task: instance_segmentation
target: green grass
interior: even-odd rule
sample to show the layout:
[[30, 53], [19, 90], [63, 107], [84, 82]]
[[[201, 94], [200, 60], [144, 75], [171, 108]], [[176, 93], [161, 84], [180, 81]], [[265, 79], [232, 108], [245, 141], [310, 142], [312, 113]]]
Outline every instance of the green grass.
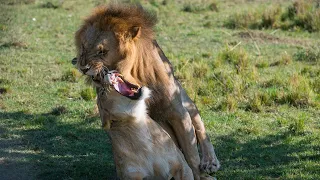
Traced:
[[234, 14], [226, 21], [225, 26], [229, 28], [246, 28], [255, 29], [276, 28], [274, 29], [280, 28], [284, 30], [305, 30], [311, 32], [316, 32], [320, 30], [320, 9], [319, 2], [315, 0], [294, 0], [291, 4], [287, 5], [289, 1], [285, 2], [276, 2], [270, 5], [264, 4], [256, 9], [249, 9], [242, 12], [238, 12]]
[[[214, 175], [219, 179], [320, 179], [320, 33], [317, 29], [317, 19], [302, 21], [310, 24], [301, 25], [301, 19], [308, 20], [310, 12], [316, 16], [319, 9], [316, 4], [314, 9], [300, 1], [298, 5], [291, 1], [245, 1], [207, 0], [183, 1], [152, 0], [140, 2], [147, 8], [157, 14], [159, 22], [155, 28], [158, 42], [174, 66], [176, 75], [200, 109], [207, 129], [222, 165], [222, 169]], [[106, 2], [102, 0], [79, 1], [37, 0], [26, 0], [22, 1], [10, 0], [0, 6], [0, 179], [66, 179], [114, 179], [115, 175], [110, 143], [107, 135], [101, 128], [99, 118], [94, 116], [94, 90], [85, 84], [85, 79], [71, 66], [71, 61], [75, 54], [73, 35], [81, 23], [81, 19], [89, 13], [93, 7]], [[231, 22], [248, 24], [234, 24], [231, 29], [225, 25]], [[304, 7], [290, 15], [293, 7]], [[244, 11], [249, 12], [244, 16]]]

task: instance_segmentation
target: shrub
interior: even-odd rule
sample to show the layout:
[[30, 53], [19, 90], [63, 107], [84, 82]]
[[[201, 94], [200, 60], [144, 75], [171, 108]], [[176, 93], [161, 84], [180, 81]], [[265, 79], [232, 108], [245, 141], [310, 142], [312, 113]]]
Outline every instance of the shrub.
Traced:
[[94, 99], [96, 95], [94, 90], [92, 89], [94, 88], [85, 88], [87, 89], [83, 89], [80, 93], [81, 97], [86, 101], [88, 101]]
[[274, 66], [285, 65], [291, 64], [292, 60], [292, 56], [288, 55], [290, 54], [284, 53], [283, 53], [278, 61], [271, 63], [270, 66]]
[[218, 109], [225, 111], [231, 111], [231, 112], [237, 109], [237, 107], [238, 103], [236, 97], [235, 99], [235, 95], [226, 95], [228, 96], [224, 98], [218, 107]]
[[2, 79], [1, 77], [0, 82], [0, 84], [9, 84], [10, 82], [10, 81], [6, 79]]
[[205, 62], [197, 62], [193, 63], [193, 76], [197, 78], [202, 78], [206, 77], [210, 69], [209, 65], [204, 63]]
[[65, 86], [65, 87], [58, 88], [57, 91], [58, 95], [62, 97], [69, 97], [71, 92], [70, 87], [69, 86]]
[[61, 79], [64, 81], [75, 82], [79, 79], [82, 75], [77, 69], [73, 68], [71, 69], [70, 69], [64, 73]]
[[237, 129], [237, 132], [241, 134], [249, 135], [251, 134], [256, 135], [260, 134], [258, 133], [262, 131], [260, 130], [255, 126], [253, 125], [245, 125], [247, 126], [243, 126]]
[[312, 82], [312, 86], [315, 93], [320, 94], [320, 76], [319, 76]]
[[206, 96], [203, 96], [203, 98], [202, 96], [200, 100], [201, 104], [202, 104], [206, 106], [211, 105], [213, 105], [215, 102], [214, 98]]
[[247, 104], [247, 108], [245, 108], [254, 112], [261, 112], [262, 110], [262, 98], [261, 94], [257, 93], [254, 93], [253, 97], [249, 97], [249, 102]]
[[294, 59], [298, 61], [313, 62], [320, 62], [320, 50], [318, 49], [313, 48], [310, 48], [306, 49], [299, 49], [294, 55]]
[[23, 3], [24, 4], [34, 4], [35, 2], [35, 0], [7, 0], [5, 1], [1, 1], [2, 5], [14, 5], [18, 4], [19, 5]]
[[218, 7], [216, 2], [209, 2], [201, 0], [203, 1], [197, 3], [191, 2], [193, 3], [189, 2], [185, 4], [184, 5], [182, 10], [185, 12], [196, 13], [203, 11], [214, 11], [218, 12]]
[[287, 119], [282, 117], [279, 117], [276, 119], [279, 126], [282, 127], [286, 126], [288, 124], [288, 120]]
[[320, 77], [320, 67], [319, 69], [317, 68], [305, 67], [301, 70], [301, 74], [306, 76], [313, 77]]
[[259, 12], [251, 11], [245, 11], [247, 12], [239, 13], [239, 12], [229, 17], [227, 21], [224, 25], [226, 27], [231, 29], [240, 28], [248, 28], [255, 29], [259, 27], [260, 21], [260, 16]]
[[204, 96], [210, 96], [208, 95], [212, 94], [212, 90], [211, 90], [209, 86], [208, 88], [208, 84], [203, 82], [198, 82], [196, 86], [197, 87], [193, 87], [197, 90], [197, 93], [196, 91], [197, 95]]
[[288, 128], [289, 132], [295, 135], [303, 134], [305, 130], [305, 119], [306, 119], [305, 115], [300, 115], [300, 117], [296, 118], [292, 124], [290, 124]]
[[286, 83], [283, 81], [284, 80], [279, 77], [277, 75], [276, 77], [267, 81], [263, 82], [261, 86], [265, 88], [268, 88], [273, 87], [277, 88], [285, 86]]
[[216, 2], [213, 2], [209, 4], [209, 7], [208, 5], [209, 10], [217, 12], [219, 11], [218, 6]]
[[312, 96], [313, 92], [309, 84], [309, 81], [305, 78], [303, 76], [295, 75], [289, 79], [289, 86], [288, 91], [284, 97], [279, 101], [282, 103], [288, 103], [294, 106], [299, 106], [297, 107], [304, 106], [308, 106], [313, 104], [312, 100]]
[[295, 2], [284, 10], [283, 11], [280, 5], [272, 5], [267, 8], [261, 12], [258, 10], [252, 11], [238, 12], [233, 15], [229, 17], [225, 24], [226, 27], [231, 29], [238, 28], [248, 28], [252, 29], [271, 28], [280, 28], [284, 30], [293, 29], [302, 29], [307, 31], [312, 32], [320, 31], [320, 8], [316, 5], [316, 1], [308, 0], [296, 0]]
[[49, 113], [53, 115], [58, 115], [65, 114], [67, 112], [67, 108], [63, 106], [59, 106], [54, 108], [53, 108], [51, 112]]
[[60, 8], [62, 5], [62, 3], [52, 2], [47, 2], [41, 5], [42, 8], [55, 9]]
[[196, 4], [187, 3], [189, 4], [185, 4], [183, 8], [183, 11], [187, 12], [191, 12], [194, 13], [202, 11], [206, 9], [207, 8], [202, 7], [204, 6], [200, 6]]
[[283, 88], [279, 88], [273, 87], [274, 88], [269, 88], [263, 91], [264, 95], [263, 93], [262, 103], [265, 105], [270, 106], [272, 105], [280, 102], [280, 100], [282, 100], [285, 94], [285, 90], [284, 92]]
[[241, 91], [241, 79], [237, 78], [235, 74], [231, 73], [227, 73], [223, 71], [221, 72], [217, 72], [213, 74], [213, 76], [217, 83], [218, 84], [220, 85], [223, 96], [224, 95], [235, 92]]
[[255, 63], [255, 67], [260, 68], [264, 68], [269, 67], [269, 63], [267, 61], [264, 61], [260, 62], [256, 64]]
[[222, 62], [226, 62], [234, 65], [234, 66], [237, 70], [238, 73], [248, 68], [249, 62], [249, 57], [247, 52], [243, 49], [233, 49], [233, 50], [227, 47], [226, 49], [219, 53], [218, 57], [218, 61]]
[[291, 22], [291, 26], [294, 27], [298, 27], [306, 30], [310, 32], [319, 31], [320, 29], [320, 9], [317, 7], [315, 2], [311, 0], [296, 0], [292, 5], [287, 8], [287, 12], [286, 12], [282, 15], [282, 19], [283, 21], [290, 20]]
[[282, 65], [287, 65], [292, 63], [292, 56], [285, 52], [285, 54], [284, 52], [281, 56], [280, 63]]
[[275, 28], [279, 27], [280, 23], [280, 19], [282, 11], [281, 7], [278, 5], [274, 6], [270, 6], [263, 12], [262, 16], [262, 20], [260, 26], [260, 27], [265, 28]]

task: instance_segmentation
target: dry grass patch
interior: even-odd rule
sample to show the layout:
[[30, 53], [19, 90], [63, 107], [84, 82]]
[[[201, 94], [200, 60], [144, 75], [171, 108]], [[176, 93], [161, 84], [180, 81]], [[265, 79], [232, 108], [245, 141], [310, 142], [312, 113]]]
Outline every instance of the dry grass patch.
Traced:
[[241, 38], [245, 41], [250, 41], [252, 40], [258, 43], [265, 43], [270, 42], [274, 44], [288, 44], [296, 46], [309, 46], [311, 45], [310, 41], [305, 40], [301, 39], [290, 38], [286, 37], [280, 37], [267, 33], [259, 31], [249, 30], [251, 31], [241, 31], [234, 34], [233, 35]]
[[86, 88], [82, 90], [81, 89], [80, 95], [82, 98], [83, 99], [86, 101], [88, 101], [93, 100], [96, 96], [96, 94], [94, 90], [92, 89], [94, 88]]
[[290, 133], [294, 135], [300, 135], [304, 133], [306, 128], [305, 125], [306, 117], [305, 115], [301, 115], [298, 117], [293, 119], [293, 121], [289, 126], [288, 128], [289, 132]]
[[317, 1], [311, 0], [295, 0], [291, 5], [284, 9], [280, 4], [275, 4], [271, 5], [263, 10], [252, 10], [244, 12], [238, 12], [231, 16], [225, 23], [225, 27], [233, 29], [238, 28], [260, 29], [269, 28], [288, 30], [291, 29], [298, 30], [302, 29], [311, 32], [315, 32], [320, 30], [320, 9]]
[[311, 48], [302, 48], [297, 51], [294, 55], [294, 59], [298, 61], [311, 62], [320, 62], [320, 49], [318, 47], [315, 47]]
[[305, 76], [308, 77], [313, 78], [320, 77], [320, 67], [316, 67], [312, 66], [314, 67], [306, 66], [308, 67], [304, 67], [301, 71], [300, 73]]
[[1, 3], [1, 4], [6, 5], [13, 5], [28, 4], [34, 4], [35, 2], [35, 0], [2, 0]]
[[185, 3], [182, 9], [182, 11], [192, 13], [199, 13], [205, 11], [213, 11], [217, 12], [219, 11], [218, 7], [217, 2], [208, 0], [198, 0], [198, 2], [189, 2]]
[[259, 27], [259, 23], [258, 22], [260, 18], [260, 16], [259, 12], [251, 11], [247, 11], [243, 12], [238, 12], [229, 17], [229, 19], [225, 22], [224, 26], [231, 29], [245, 28], [256, 29]]
[[249, 56], [247, 52], [244, 49], [240, 48], [233, 48], [227, 47], [227, 48], [220, 52], [218, 55], [217, 61], [221, 62], [222, 63], [228, 63], [234, 65], [238, 73], [239, 73], [249, 68]]
[[286, 53], [284, 53], [280, 56], [279, 60], [270, 64], [270, 66], [275, 66], [284, 65], [288, 65], [292, 63], [292, 56], [285, 52]]
[[217, 109], [224, 111], [228, 111], [231, 112], [235, 111], [238, 107], [238, 101], [235, 96], [237, 95], [232, 94], [231, 95], [227, 95], [218, 106]]
[[61, 80], [66, 81], [73, 82], [77, 82], [77, 81], [82, 75], [77, 69], [73, 68], [70, 69], [66, 71], [65, 72], [61, 78]]
[[316, 93], [320, 95], [320, 76], [319, 76], [315, 79], [314, 80], [312, 83], [312, 87], [315, 93]]
[[53, 108], [51, 112], [50, 113], [50, 114], [58, 116], [59, 115], [60, 115], [64, 114], [68, 112], [67, 108], [64, 106], [58, 106], [54, 108]]
[[280, 100], [280, 103], [287, 103], [297, 107], [303, 107], [312, 106], [313, 104], [313, 92], [311, 86], [310, 88], [309, 80], [302, 76], [296, 74], [289, 78], [289, 84], [288, 91], [284, 97]]

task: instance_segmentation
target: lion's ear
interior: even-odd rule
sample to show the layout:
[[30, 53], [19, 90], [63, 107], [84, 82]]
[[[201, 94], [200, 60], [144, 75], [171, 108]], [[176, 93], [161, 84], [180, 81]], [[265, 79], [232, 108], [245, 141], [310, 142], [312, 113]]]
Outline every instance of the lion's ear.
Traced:
[[130, 36], [132, 39], [136, 39], [140, 37], [141, 31], [141, 27], [135, 26], [134, 26], [129, 30]]

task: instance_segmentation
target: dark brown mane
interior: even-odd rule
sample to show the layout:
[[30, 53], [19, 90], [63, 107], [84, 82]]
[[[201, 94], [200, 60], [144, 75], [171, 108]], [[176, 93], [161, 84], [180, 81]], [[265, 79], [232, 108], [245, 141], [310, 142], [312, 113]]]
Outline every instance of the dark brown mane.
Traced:
[[155, 15], [145, 10], [139, 5], [117, 4], [111, 4], [107, 6], [102, 6], [96, 7], [90, 17], [85, 20], [85, 24], [93, 25], [97, 28], [101, 30], [111, 30], [118, 33], [124, 34], [129, 29], [134, 26], [141, 27], [141, 33], [145, 39], [146, 38], [153, 39], [153, 26], [157, 23], [157, 19]]
[[[154, 93], [163, 94], [158, 97], [163, 97], [167, 90], [168, 83], [171, 83], [168, 73], [168, 62], [163, 62], [158, 52], [158, 48], [154, 42], [154, 35], [153, 28], [158, 20], [155, 15], [145, 10], [140, 5], [115, 4], [111, 4], [107, 6], [100, 6], [94, 9], [93, 13], [89, 17], [85, 19], [83, 25], [76, 34], [76, 44], [78, 48], [82, 45], [81, 35], [86, 33], [86, 29], [91, 26], [95, 27], [98, 31], [113, 31], [119, 43], [118, 50], [123, 59], [113, 66], [129, 80], [135, 80], [139, 85], [148, 87], [152, 89]], [[139, 27], [139, 35], [133, 36], [131, 30], [135, 27]]]

